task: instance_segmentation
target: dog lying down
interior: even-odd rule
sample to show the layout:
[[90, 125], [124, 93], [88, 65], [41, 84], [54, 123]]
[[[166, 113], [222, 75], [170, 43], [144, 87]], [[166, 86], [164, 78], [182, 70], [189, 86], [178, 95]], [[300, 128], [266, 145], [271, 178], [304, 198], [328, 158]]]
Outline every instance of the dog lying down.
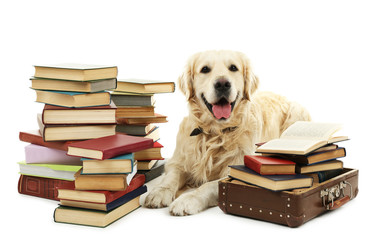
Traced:
[[[209, 207], [217, 205], [218, 193], [218, 181], [228, 175], [228, 165], [243, 164], [244, 155], [253, 154], [255, 150], [255, 143], [267, 141], [274, 138], [278, 138], [285, 129], [296, 121], [300, 120], [309, 121], [310, 117], [308, 111], [297, 103], [289, 101], [284, 97], [268, 92], [256, 93], [259, 83], [258, 78], [254, 75], [248, 58], [240, 52], [228, 51], [207, 51], [193, 55], [189, 60], [182, 75], [178, 79], [179, 89], [185, 94], [189, 107], [189, 115], [183, 119], [178, 132], [175, 151], [172, 158], [168, 160], [161, 183], [146, 196], [144, 206], [151, 208], [159, 208], [169, 206], [170, 214], [179, 216], [195, 214]], [[186, 185], [195, 188], [195, 190], [184, 193], [175, 199], [177, 192]]]

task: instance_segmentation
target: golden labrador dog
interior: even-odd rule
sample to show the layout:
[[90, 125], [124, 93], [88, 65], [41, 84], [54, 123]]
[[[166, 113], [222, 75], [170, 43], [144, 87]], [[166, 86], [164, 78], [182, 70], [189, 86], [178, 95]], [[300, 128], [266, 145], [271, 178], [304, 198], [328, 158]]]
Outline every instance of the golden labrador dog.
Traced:
[[[189, 115], [183, 119], [178, 132], [176, 143], [176, 148], [172, 157], [167, 163], [161, 183], [146, 196], [144, 206], [152, 208], [159, 208], [169, 206], [169, 210], [172, 215], [188, 215], [197, 213], [209, 207], [217, 205], [218, 193], [218, 180], [228, 175], [228, 165], [243, 164], [244, 155], [253, 154], [255, 150], [255, 143], [263, 142], [278, 137], [290, 125], [299, 120], [310, 120], [309, 114], [302, 106], [283, 97], [269, 92], [256, 93], [259, 83], [258, 78], [254, 75], [248, 58], [240, 52], [228, 51], [206, 51], [194, 55], [189, 59], [184, 72], [179, 78], [178, 82], [179, 88], [185, 95], [189, 105]], [[175, 199], [177, 191], [185, 186], [195, 187], [195, 190], [184, 193]]]

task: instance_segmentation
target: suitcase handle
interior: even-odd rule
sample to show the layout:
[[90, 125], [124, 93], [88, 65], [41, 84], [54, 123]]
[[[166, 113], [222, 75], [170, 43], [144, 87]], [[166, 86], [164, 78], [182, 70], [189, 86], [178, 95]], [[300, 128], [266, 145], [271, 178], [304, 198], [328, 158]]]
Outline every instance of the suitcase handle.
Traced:
[[[327, 189], [321, 190], [320, 197], [321, 195], [323, 206], [328, 210], [334, 210], [342, 206], [350, 200], [352, 199], [352, 185], [347, 181], [343, 181], [339, 183], [339, 184]], [[350, 187], [350, 194], [349, 196], [345, 196], [344, 191], [344, 190], [348, 184]], [[340, 197], [341, 196], [343, 197], [338, 200], [334, 200]], [[326, 203], [326, 199], [328, 203]]]

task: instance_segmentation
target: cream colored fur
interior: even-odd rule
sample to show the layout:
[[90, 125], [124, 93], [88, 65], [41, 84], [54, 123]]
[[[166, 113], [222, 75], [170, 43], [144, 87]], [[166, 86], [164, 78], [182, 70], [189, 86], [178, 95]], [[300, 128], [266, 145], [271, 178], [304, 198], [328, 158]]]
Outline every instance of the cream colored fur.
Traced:
[[[155, 208], [170, 206], [169, 210], [172, 215], [187, 215], [197, 213], [209, 207], [217, 205], [218, 191], [218, 180], [228, 175], [228, 165], [243, 164], [244, 155], [253, 154], [255, 150], [255, 144], [279, 137], [282, 131], [297, 120], [310, 120], [309, 114], [302, 106], [283, 97], [269, 92], [255, 93], [259, 83], [258, 78], [254, 75], [247, 57], [242, 53], [230, 51], [208, 51], [195, 54], [189, 60], [183, 73], [178, 80], [179, 87], [186, 97], [189, 104], [189, 116], [183, 119], [177, 137], [176, 148], [172, 157], [167, 163], [162, 181], [157, 187], [150, 191], [145, 200], [145, 206]], [[214, 89], [215, 80], [222, 78], [231, 81], [231, 92], [228, 102], [236, 101], [235, 107], [227, 120], [217, 120], [207, 108], [202, 99], [202, 93], [209, 104], [217, 101]], [[194, 191], [187, 192], [175, 199], [176, 194], [184, 185], [195, 187]], [[196, 136], [190, 136], [191, 131], [199, 127], [203, 128], [203, 133]], [[210, 72], [205, 74], [200, 71], [204, 65], [211, 68]], [[229, 71], [231, 64], [235, 65], [239, 71]]]

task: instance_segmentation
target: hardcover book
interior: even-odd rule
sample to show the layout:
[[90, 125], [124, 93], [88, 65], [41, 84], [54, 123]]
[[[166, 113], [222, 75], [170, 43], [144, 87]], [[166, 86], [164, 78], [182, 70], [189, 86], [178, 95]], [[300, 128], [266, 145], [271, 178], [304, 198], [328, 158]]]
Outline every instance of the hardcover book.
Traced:
[[140, 207], [139, 198], [141, 197], [139, 196], [134, 199], [109, 212], [79, 208], [60, 206], [55, 209], [54, 216], [54, 220], [55, 222], [75, 224], [81, 225], [85, 225], [99, 227], [105, 227], [124, 216], [136, 209]]
[[68, 146], [71, 142], [72, 143], [76, 141], [64, 141], [48, 142], [44, 141], [42, 136], [39, 131], [40, 130], [32, 130], [28, 131], [25, 131], [19, 132], [19, 140], [25, 142], [34, 144], [47, 147], [61, 150], [66, 151], [68, 150]]
[[50, 124], [46, 125], [42, 123], [42, 115], [38, 113], [37, 119], [40, 130], [42, 136], [44, 141], [66, 141], [81, 140], [85, 140], [103, 137], [113, 135], [117, 132], [115, 132], [116, 125], [105, 124], [99, 125], [54, 125]]
[[106, 91], [93, 93], [73, 92], [62, 91], [42, 90], [35, 90], [37, 96], [36, 101], [37, 102], [53, 105], [65, 107], [73, 107], [77, 108], [88, 107], [102, 106], [109, 105], [111, 102], [110, 92], [104, 92]]
[[245, 166], [249, 168], [262, 175], [278, 175], [295, 174], [295, 163], [289, 160], [281, 159], [282, 158], [267, 157], [250, 155], [246, 155], [245, 157], [244, 155], [244, 162]]
[[311, 177], [299, 174], [289, 175], [261, 175], [243, 165], [235, 165], [230, 167], [230, 172], [229, 176], [247, 183], [255, 185], [264, 188], [274, 191], [279, 191], [295, 189], [300, 188], [311, 187], [313, 183], [313, 178]]
[[119, 118], [138, 117], [153, 117], [154, 115], [154, 107], [152, 106], [118, 106], [117, 110], [116, 111], [116, 117]]
[[18, 185], [18, 192], [21, 194], [38, 197], [58, 201], [58, 193], [56, 188], [68, 184], [73, 183], [72, 181], [56, 179], [40, 177], [24, 175], [21, 174], [19, 178]]
[[24, 175], [40, 177], [47, 178], [59, 179], [71, 181], [75, 180], [74, 176], [77, 171], [81, 169], [82, 166], [73, 165], [53, 164], [26, 164], [24, 160], [23, 162], [19, 162], [20, 174]]
[[296, 172], [302, 174], [316, 172], [331, 170], [338, 169], [342, 169], [343, 167], [343, 162], [339, 160], [328, 160], [330, 161], [321, 162], [313, 164], [305, 165], [301, 165], [297, 164], [296, 168]]
[[136, 174], [132, 179], [128, 187], [123, 191], [103, 191], [97, 190], [89, 191], [79, 190], [75, 190], [75, 186], [74, 182], [69, 182], [58, 187], [57, 188], [58, 193], [57, 198], [61, 200], [66, 200], [86, 202], [107, 204], [119, 198], [127, 193], [132, 191], [142, 186], [145, 182], [145, 175], [141, 174]]
[[78, 201], [66, 200], [60, 200], [60, 205], [62, 206], [66, 206], [80, 208], [91, 209], [103, 211], [107, 212], [111, 211], [116, 208], [137, 197], [147, 192], [147, 188], [146, 186], [142, 186], [138, 188], [125, 194], [117, 199], [109, 203], [95, 203]]
[[31, 78], [31, 88], [37, 90], [48, 90], [61, 91], [78, 92], [82, 92], [93, 93], [116, 88], [117, 81], [116, 78], [112, 79], [96, 80], [83, 82], [79, 81], [74, 81], [54, 79], [35, 78]]
[[142, 161], [138, 161], [137, 164], [137, 169], [140, 170], [149, 170], [156, 164], [158, 160], [146, 160]]
[[59, 64], [53, 64], [35, 65], [35, 72], [34, 77], [42, 78], [55, 79], [59, 79], [77, 81], [84, 81], [104, 79], [117, 78], [117, 73], [118, 71], [116, 66], [108, 65], [81, 64], [73, 63], [63, 63]]
[[166, 160], [161, 160], [163, 161], [157, 161], [157, 163], [149, 170], [138, 170], [137, 173], [139, 174], [143, 174], [145, 177], [145, 181], [146, 183], [162, 175], [164, 172]]
[[154, 94], [142, 94], [126, 93], [113, 91], [111, 94], [111, 98], [117, 106], [153, 106], [155, 102], [153, 95]]
[[122, 133], [130, 135], [139, 136], [144, 136], [146, 135], [156, 127], [157, 126], [155, 126], [151, 124], [133, 125], [129, 125], [129, 124], [127, 125], [117, 125], [116, 127], [116, 131]]
[[102, 160], [111, 158], [120, 155], [140, 151], [149, 148], [153, 147], [153, 140], [145, 138], [126, 135], [121, 134], [118, 134], [110, 136], [74, 143], [69, 145], [68, 150], [68, 155], [77, 156], [88, 158], [98, 159]]
[[154, 142], [153, 147], [145, 150], [139, 151], [134, 153], [134, 159], [138, 161], [143, 160], [154, 160], [152, 159], [160, 160], [164, 159], [161, 154], [161, 149], [164, 147], [158, 142]]
[[140, 124], [159, 123], [164, 123], [168, 122], [167, 120], [167, 116], [155, 113], [154, 116], [148, 117], [137, 117], [119, 118], [117, 116], [116, 121], [117, 119], [117, 124]]
[[175, 86], [174, 82], [164, 82], [151, 80], [133, 79], [126, 79], [122, 80], [118, 79], [118, 85], [115, 91], [124, 92], [141, 93], [145, 94], [164, 93], [169, 93], [174, 92], [175, 88]]
[[333, 137], [334, 133], [338, 131], [341, 127], [341, 124], [327, 123], [323, 123], [302, 121], [298, 121], [289, 127], [281, 134], [280, 138], [271, 140], [265, 143], [257, 148], [256, 152], [261, 153], [280, 153], [289, 154], [304, 155], [309, 153], [319, 148], [327, 145], [333, 143], [341, 141], [348, 140], [348, 136], [339, 136]]
[[133, 155], [133, 153], [128, 153], [130, 154], [126, 154], [120, 155], [116, 157], [108, 159], [100, 160], [85, 158], [81, 158], [83, 165], [82, 175], [83, 174], [127, 174], [132, 172], [135, 163]]
[[81, 165], [81, 162], [79, 157], [74, 157], [66, 155], [66, 151], [50, 148], [38, 145], [32, 144], [28, 144], [30, 145], [25, 146], [25, 159], [26, 163], [45, 163], [58, 164], [77, 165]]
[[45, 104], [42, 114], [42, 123], [45, 124], [68, 125], [73, 124], [80, 124], [84, 125], [97, 124], [116, 124], [116, 106], [112, 101], [110, 105], [94, 107], [86, 108], [70, 108], [51, 105]]

